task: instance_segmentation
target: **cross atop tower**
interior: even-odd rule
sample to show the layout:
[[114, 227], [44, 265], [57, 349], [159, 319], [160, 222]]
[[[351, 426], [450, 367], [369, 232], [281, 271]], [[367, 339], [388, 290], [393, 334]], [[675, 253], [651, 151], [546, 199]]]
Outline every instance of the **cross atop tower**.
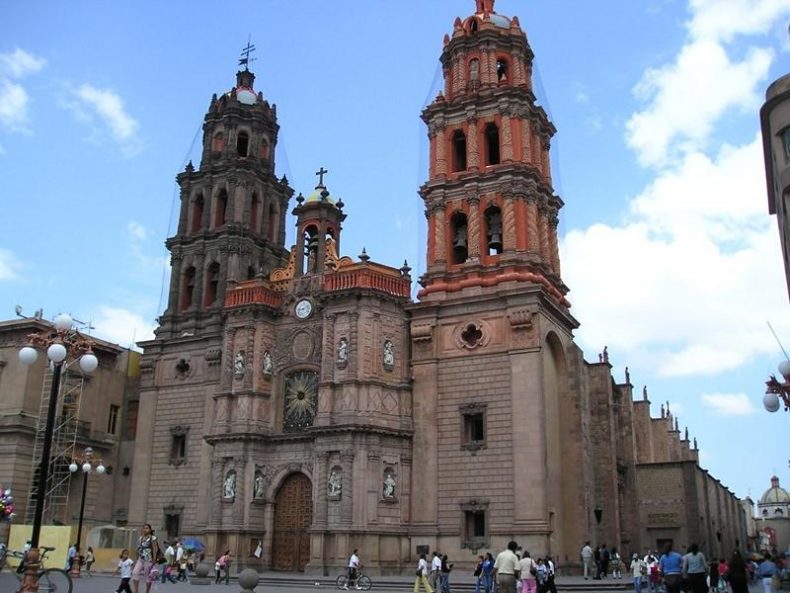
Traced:
[[255, 61], [256, 58], [250, 58], [250, 53], [256, 50], [255, 46], [250, 43], [252, 37], [248, 36], [248, 42], [245, 48], [244, 47], [240, 55], [242, 56], [239, 60], [239, 65], [245, 65], [245, 70], [249, 70], [249, 66], [250, 62]]
[[319, 182], [317, 186], [316, 185], [316, 189], [325, 187], [324, 186], [323, 177], [327, 172], [328, 174], [328, 170], [324, 169], [323, 166], [314, 174], [318, 176], [319, 176]]
[[495, 0], [476, 0], [476, 7], [477, 5], [476, 12], [477, 14], [484, 13], [494, 13], [494, 6]]

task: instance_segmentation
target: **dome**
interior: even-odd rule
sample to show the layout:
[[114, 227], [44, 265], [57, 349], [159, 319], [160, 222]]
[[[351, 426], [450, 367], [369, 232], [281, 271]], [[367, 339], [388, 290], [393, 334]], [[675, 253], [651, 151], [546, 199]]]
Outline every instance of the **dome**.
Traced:
[[253, 105], [257, 102], [257, 97], [255, 93], [251, 88], [235, 88], [236, 99], [241, 103], [247, 105]]
[[[319, 186], [315, 188], [315, 191], [305, 198], [305, 204], [314, 203], [318, 203], [324, 201], [330, 204], [334, 204], [335, 200], [329, 196], [329, 193], [324, 186]], [[326, 192], [325, 196], [321, 195]]]
[[489, 21], [498, 27], [503, 28], [510, 28], [511, 22], [509, 18], [499, 14], [493, 13], [489, 15]]
[[771, 480], [771, 488], [765, 491], [765, 492], [760, 499], [760, 504], [769, 504], [773, 505], [778, 504], [790, 504], [790, 493], [779, 485], [779, 479], [775, 475]]

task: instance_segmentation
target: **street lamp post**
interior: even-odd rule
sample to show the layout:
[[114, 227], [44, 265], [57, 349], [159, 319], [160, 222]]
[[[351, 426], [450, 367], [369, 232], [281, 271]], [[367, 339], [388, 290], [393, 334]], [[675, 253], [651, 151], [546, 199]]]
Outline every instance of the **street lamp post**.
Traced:
[[784, 380], [782, 383], [772, 374], [766, 384], [766, 392], [763, 398], [763, 404], [766, 410], [772, 413], [778, 411], [783, 403], [785, 411], [790, 411], [790, 360], [785, 360], [780, 363], [778, 367], [779, 372]]
[[73, 329], [73, 320], [68, 314], [61, 314], [55, 318], [52, 329], [32, 334], [28, 337], [30, 344], [20, 349], [19, 358], [23, 364], [32, 365], [38, 358], [38, 348], [46, 350], [47, 357], [52, 364], [52, 381], [48, 405], [36, 496], [36, 503], [31, 538], [31, 546], [27, 558], [27, 566], [20, 593], [38, 593], [38, 571], [40, 567], [40, 558], [39, 541], [43, 517], [45, 492], [49, 475], [49, 469], [52, 441], [62, 369], [68, 356], [79, 357], [79, 365], [83, 372], [90, 373], [98, 367], [98, 360], [91, 350], [91, 341]]
[[79, 578], [81, 567], [80, 556], [81, 558], [81, 539], [88, 480], [89, 475], [94, 471], [100, 475], [105, 473], [106, 469], [102, 462], [93, 458], [93, 449], [90, 447], [85, 447], [83, 458], [77, 461], [73, 461], [69, 466], [69, 471], [74, 474], [81, 469], [83, 473], [83, 480], [78, 525], [77, 537], [75, 545], [77, 554], [76, 561], [72, 562], [70, 573], [73, 578]]

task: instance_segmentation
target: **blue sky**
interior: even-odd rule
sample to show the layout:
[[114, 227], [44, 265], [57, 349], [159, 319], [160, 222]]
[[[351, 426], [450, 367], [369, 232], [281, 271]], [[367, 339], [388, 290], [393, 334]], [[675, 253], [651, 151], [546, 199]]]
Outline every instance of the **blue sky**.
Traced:
[[[473, 13], [474, 0], [196, 2], [185, 1], [5, 3], [0, 28], [0, 265], [0, 318], [12, 318], [17, 303], [29, 314], [41, 307], [49, 319], [62, 310], [94, 324], [96, 334], [125, 345], [148, 336], [163, 307], [168, 273], [164, 239], [173, 233], [177, 191], [174, 178], [190, 158], [199, 161], [200, 128], [212, 94], [229, 90], [235, 81], [236, 59], [250, 34], [256, 47], [256, 88], [278, 107], [280, 133], [276, 167], [298, 192], [309, 193], [317, 182], [313, 172], [324, 165], [328, 189], [347, 204], [342, 253], [357, 256], [364, 246], [374, 259], [398, 267], [407, 258], [418, 276], [424, 269], [425, 223], [417, 188], [427, 177], [427, 140], [419, 112], [442, 86], [438, 59], [455, 17]], [[551, 148], [555, 188], [565, 202], [560, 224], [563, 274], [580, 328], [576, 337], [591, 362], [607, 344], [616, 379], [628, 365], [637, 394], [647, 384], [654, 417], [665, 400], [700, 445], [702, 465], [740, 496], [760, 497], [774, 472], [788, 488], [788, 414], [762, 411], [763, 382], [783, 357], [765, 321], [770, 321], [786, 348], [790, 348], [790, 313], [775, 221], [768, 213], [757, 115], [768, 83], [788, 71], [790, 0], [611, 0], [604, 2], [498, 0], [496, 11], [519, 18], [535, 54], [537, 95], [559, 130]]]

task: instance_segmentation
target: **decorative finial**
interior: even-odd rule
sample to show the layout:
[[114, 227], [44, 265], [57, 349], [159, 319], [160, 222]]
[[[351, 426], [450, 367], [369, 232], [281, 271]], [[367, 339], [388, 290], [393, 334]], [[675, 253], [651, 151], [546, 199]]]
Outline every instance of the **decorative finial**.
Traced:
[[305, 200], [301, 192], [297, 195], [296, 200], [296, 201], [300, 206], [304, 201]]
[[367, 263], [370, 259], [366, 252], [366, 249], [363, 247], [362, 253], [359, 256], [360, 261], [364, 262], [362, 263]]
[[189, 172], [193, 172], [194, 171], [194, 167], [192, 161], [190, 159], [185, 168], [185, 171]]
[[400, 269], [401, 275], [405, 277], [409, 275], [412, 268], [409, 266], [407, 260], [404, 260], [404, 264], [403, 265]]
[[685, 435], [684, 440], [687, 441], [689, 440], [689, 433], [687, 425], [685, 428]]
[[250, 43], [251, 39], [251, 36], [248, 36], [248, 42], [245, 48], [244, 47], [240, 55], [242, 56], [239, 60], [239, 65], [245, 66], [245, 71], [248, 71], [250, 62], [255, 61], [257, 58], [250, 58], [250, 53], [256, 50], [255, 46]]
[[675, 417], [674, 431], [679, 432], [679, 422], [677, 417]]
[[328, 170], [327, 170], [322, 167], [314, 174], [318, 176], [319, 176], [319, 180], [318, 185], [314, 188], [316, 189], [325, 188], [323, 178], [326, 173], [328, 173]]

